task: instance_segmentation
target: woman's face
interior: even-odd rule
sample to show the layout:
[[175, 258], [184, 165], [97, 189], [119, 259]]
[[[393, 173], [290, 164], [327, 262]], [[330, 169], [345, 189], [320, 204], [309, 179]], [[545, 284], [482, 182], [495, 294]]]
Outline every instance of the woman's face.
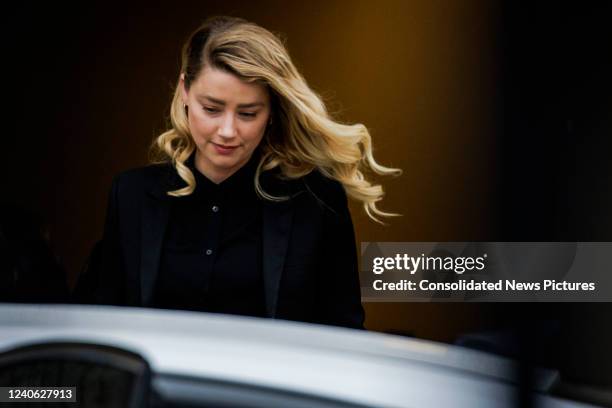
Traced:
[[188, 107], [188, 121], [190, 132], [197, 147], [196, 156], [196, 167], [213, 182], [220, 183], [246, 164], [263, 137], [270, 115], [270, 96], [265, 86], [257, 83], [248, 83], [233, 74], [213, 68], [205, 67], [192, 83], [189, 90], [185, 89], [184, 78], [181, 77], [182, 100]]

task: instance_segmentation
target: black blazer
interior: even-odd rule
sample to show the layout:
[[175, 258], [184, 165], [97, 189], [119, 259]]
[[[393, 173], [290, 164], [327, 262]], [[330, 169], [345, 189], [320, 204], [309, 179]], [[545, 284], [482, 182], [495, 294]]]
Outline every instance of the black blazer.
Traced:
[[[262, 174], [260, 183], [266, 192], [290, 197], [288, 201], [276, 202], [265, 200], [263, 204], [262, 246], [263, 250], [263, 273], [266, 313], [267, 317], [359, 328], [363, 328], [364, 312], [361, 304], [354, 231], [344, 190], [340, 183], [325, 177], [315, 171], [299, 180], [282, 181], [269, 172]], [[110, 193], [103, 239], [96, 244], [80, 277], [75, 292], [76, 301], [80, 303], [108, 304], [147, 307], [151, 306], [170, 205], [166, 192], [186, 186], [171, 165], [154, 165], [122, 173], [114, 179]]]

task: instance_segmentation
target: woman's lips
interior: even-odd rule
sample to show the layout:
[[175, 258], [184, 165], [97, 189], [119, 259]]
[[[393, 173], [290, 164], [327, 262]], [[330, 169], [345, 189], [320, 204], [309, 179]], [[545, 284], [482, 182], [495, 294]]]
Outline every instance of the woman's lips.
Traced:
[[224, 155], [226, 155], [230, 154], [235, 151], [235, 149], [239, 146], [237, 145], [233, 146], [229, 145], [223, 145], [212, 142], [211, 142], [213, 145], [217, 153]]

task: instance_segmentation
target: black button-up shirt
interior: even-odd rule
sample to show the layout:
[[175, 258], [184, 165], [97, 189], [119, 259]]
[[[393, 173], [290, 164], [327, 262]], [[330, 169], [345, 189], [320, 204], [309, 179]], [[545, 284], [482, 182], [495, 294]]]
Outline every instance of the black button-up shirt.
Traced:
[[154, 300], [154, 306], [163, 308], [215, 312], [259, 316], [265, 316], [265, 306], [261, 260], [261, 202], [254, 190], [254, 176], [258, 160], [256, 153], [248, 163], [227, 179], [219, 184], [213, 183], [195, 168], [193, 154], [186, 163], [194, 174], [196, 181], [195, 191], [189, 196], [173, 197], [168, 226], [166, 230]]

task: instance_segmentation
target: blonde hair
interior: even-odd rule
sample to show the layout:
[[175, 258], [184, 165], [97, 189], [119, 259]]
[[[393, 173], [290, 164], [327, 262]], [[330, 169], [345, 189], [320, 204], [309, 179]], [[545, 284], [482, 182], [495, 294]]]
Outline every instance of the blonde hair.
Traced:
[[[304, 176], [317, 169], [326, 177], [339, 181], [343, 186], [348, 196], [363, 203], [364, 209], [369, 217], [380, 222], [375, 216], [392, 216], [397, 214], [386, 213], [377, 208], [376, 203], [382, 199], [383, 191], [382, 186], [373, 184], [364, 177], [364, 170], [369, 169], [380, 175], [400, 175], [402, 170], [385, 167], [376, 162], [372, 153], [371, 136], [363, 124], [342, 124], [332, 119], [328, 113], [323, 102], [309, 87], [292, 62], [282, 42], [274, 34], [255, 24], [239, 18], [227, 17], [213, 17], [193, 32], [183, 47], [181, 75], [183, 73], [186, 90], [194, 82], [205, 65], [230, 72], [249, 82], [256, 82], [266, 85], [270, 92], [272, 105], [270, 123], [260, 145], [261, 157], [255, 176], [255, 189], [262, 198], [275, 201], [288, 199], [269, 195], [263, 190], [259, 179], [262, 172], [278, 168], [283, 178], [294, 179]], [[187, 183], [186, 187], [167, 193], [173, 196], [187, 196], [195, 190], [195, 177], [185, 163], [196, 148], [189, 129], [187, 115], [182, 101], [179, 81], [176, 87], [170, 110], [171, 129], [158, 136], [151, 148], [155, 162], [171, 162], [182, 179]]]

